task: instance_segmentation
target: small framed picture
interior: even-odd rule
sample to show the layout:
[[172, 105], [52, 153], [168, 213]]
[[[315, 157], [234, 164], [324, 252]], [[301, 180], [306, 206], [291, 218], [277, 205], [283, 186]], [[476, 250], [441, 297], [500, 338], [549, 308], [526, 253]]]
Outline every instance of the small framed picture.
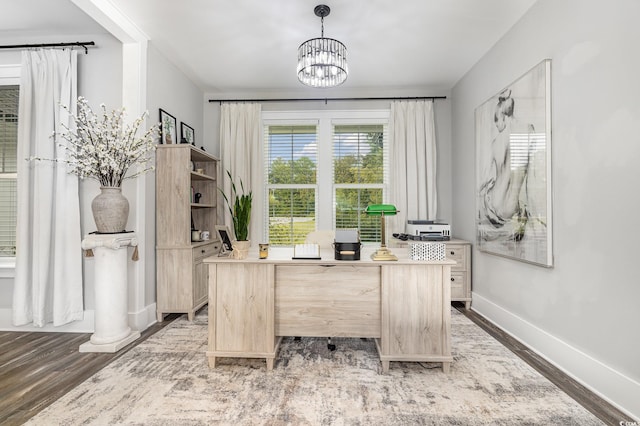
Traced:
[[195, 145], [195, 140], [194, 129], [183, 122], [181, 122], [181, 136], [180, 143]]
[[178, 143], [177, 136], [177, 123], [176, 118], [167, 112], [162, 109], [159, 109], [161, 126], [160, 131], [160, 144], [173, 144]]
[[232, 249], [232, 235], [229, 228], [225, 225], [216, 225], [215, 227], [217, 232], [220, 237], [222, 245], [221, 252], [230, 252]]

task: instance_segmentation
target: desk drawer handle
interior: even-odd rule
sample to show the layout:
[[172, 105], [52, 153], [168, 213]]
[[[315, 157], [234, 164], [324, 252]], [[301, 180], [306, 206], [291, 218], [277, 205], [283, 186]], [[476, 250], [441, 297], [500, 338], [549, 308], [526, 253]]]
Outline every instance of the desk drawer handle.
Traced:
[[453, 251], [450, 252], [451, 255], [455, 255], [455, 252]]
[[449, 279], [453, 282], [456, 280], [454, 279], [456, 278], [452, 277]]

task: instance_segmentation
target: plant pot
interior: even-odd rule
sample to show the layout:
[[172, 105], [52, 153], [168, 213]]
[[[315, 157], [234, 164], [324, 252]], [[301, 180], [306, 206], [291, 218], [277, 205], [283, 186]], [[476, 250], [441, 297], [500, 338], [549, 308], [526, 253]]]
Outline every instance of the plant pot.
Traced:
[[250, 246], [250, 241], [236, 241], [232, 243], [233, 252], [232, 250], [232, 257], [239, 260], [247, 258]]
[[119, 233], [124, 232], [128, 218], [129, 210], [129, 202], [122, 194], [121, 187], [101, 187], [101, 193], [94, 198], [91, 205], [94, 219], [98, 233]]

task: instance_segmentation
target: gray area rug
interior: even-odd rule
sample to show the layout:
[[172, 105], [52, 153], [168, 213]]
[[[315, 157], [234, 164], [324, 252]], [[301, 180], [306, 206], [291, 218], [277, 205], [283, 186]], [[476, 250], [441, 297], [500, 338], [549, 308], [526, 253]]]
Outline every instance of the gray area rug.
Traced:
[[489, 425], [601, 425], [599, 420], [456, 310], [452, 308], [452, 349], [454, 360], [449, 374], [443, 373], [440, 364], [391, 362], [390, 373], [383, 375], [373, 339], [332, 339], [338, 348], [335, 352], [328, 351], [326, 339], [284, 339], [273, 371], [267, 372], [264, 360], [236, 359], [220, 359], [216, 370], [209, 369], [205, 354], [207, 342], [207, 313], [205, 307], [191, 324], [184, 315], [109, 365], [30, 420], [31, 425], [133, 424], [142, 425]]

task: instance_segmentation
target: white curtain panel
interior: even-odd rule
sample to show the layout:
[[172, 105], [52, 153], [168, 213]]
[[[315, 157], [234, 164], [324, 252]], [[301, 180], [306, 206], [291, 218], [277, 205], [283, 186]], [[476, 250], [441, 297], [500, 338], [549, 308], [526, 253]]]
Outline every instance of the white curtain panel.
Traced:
[[[261, 105], [257, 103], [223, 103], [221, 107], [220, 133], [221, 155], [221, 173], [223, 192], [231, 198], [231, 183], [226, 171], [230, 171], [237, 189], [241, 193], [240, 180], [242, 180], [245, 191], [253, 190], [253, 197], [251, 221], [249, 232], [249, 238], [258, 237], [258, 221], [260, 217], [255, 206], [260, 206], [262, 182], [262, 146]], [[233, 231], [233, 221], [224, 200], [220, 200], [219, 205], [224, 205], [223, 214], [223, 222]]]
[[30, 324], [41, 327], [50, 322], [56, 327], [83, 318], [83, 295], [81, 238], [78, 187], [78, 177], [68, 174], [65, 164], [48, 161], [24, 161], [30, 157], [53, 158], [65, 158], [64, 148], [60, 147], [61, 138], [53, 139], [51, 134], [62, 132], [61, 122], [69, 126], [72, 120], [61, 105], [68, 105], [74, 112], [77, 98], [77, 52], [71, 50], [43, 49], [22, 52], [22, 71], [19, 102], [17, 190], [17, 239], [16, 272], [13, 299], [13, 325]]
[[433, 104], [432, 100], [427, 101], [393, 101], [391, 107], [390, 132], [391, 136], [390, 157], [390, 187], [389, 202], [395, 205], [399, 211], [398, 215], [388, 218], [388, 228], [397, 232], [404, 232], [406, 220], [436, 220], [437, 210], [436, 161], [437, 159]]

